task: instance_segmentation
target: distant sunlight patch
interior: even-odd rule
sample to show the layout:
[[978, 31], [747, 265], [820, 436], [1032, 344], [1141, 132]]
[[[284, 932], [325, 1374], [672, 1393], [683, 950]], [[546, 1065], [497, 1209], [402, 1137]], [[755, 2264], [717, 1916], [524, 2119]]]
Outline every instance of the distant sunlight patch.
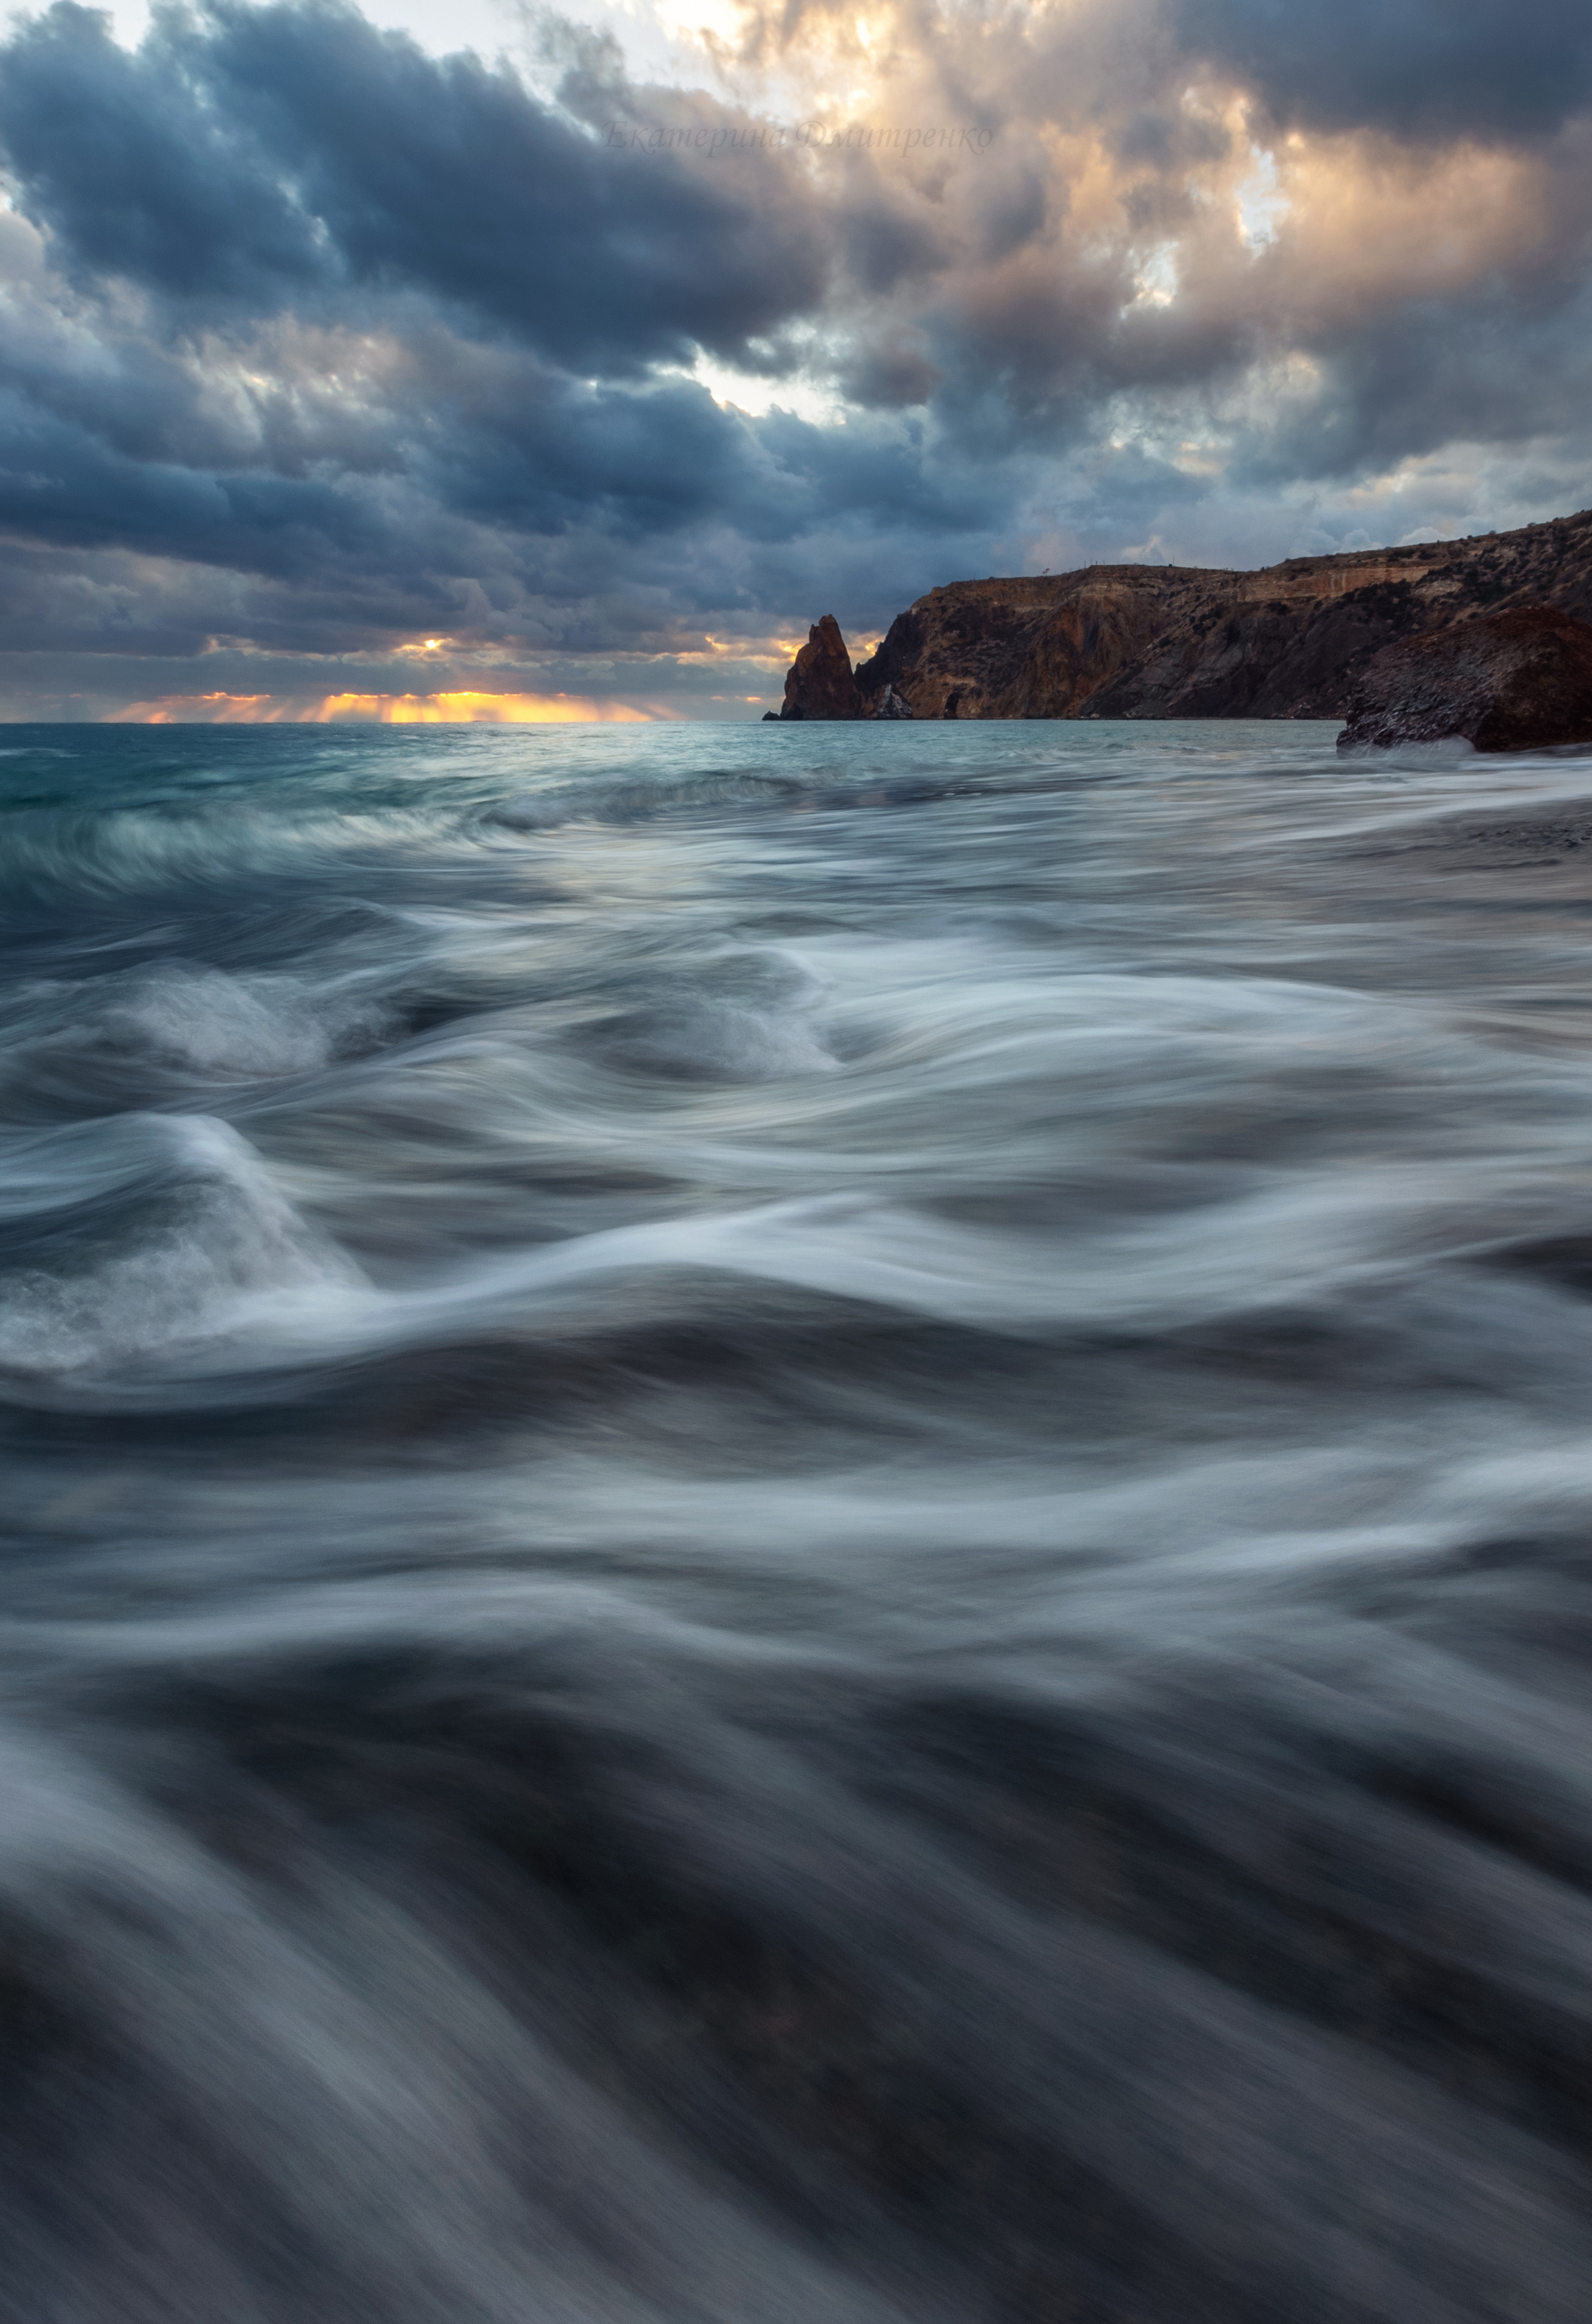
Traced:
[[317, 709], [302, 715], [319, 723], [341, 720], [378, 721], [382, 723], [650, 723], [649, 713], [623, 703], [602, 703], [568, 695], [497, 694], [475, 691], [455, 691], [423, 695], [344, 694], [327, 696]]
[[132, 704], [110, 715], [104, 723], [138, 723], [153, 724], [229, 723], [246, 724], [361, 722], [394, 723], [652, 723], [652, 713], [623, 703], [601, 703], [574, 696], [452, 691], [430, 694], [338, 694], [310, 705], [265, 695], [218, 693], [165, 696]]
[[304, 715], [290, 701], [282, 701], [267, 695], [234, 695], [224, 691], [193, 696], [171, 696], [133, 703], [107, 715], [100, 723], [134, 723], [156, 724], [184, 723], [280, 723], [292, 721]]

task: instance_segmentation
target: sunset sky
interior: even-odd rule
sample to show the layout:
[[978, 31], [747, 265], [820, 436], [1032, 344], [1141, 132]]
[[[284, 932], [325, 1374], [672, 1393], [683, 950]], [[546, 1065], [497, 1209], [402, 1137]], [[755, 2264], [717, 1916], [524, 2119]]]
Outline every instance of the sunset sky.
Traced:
[[1229, 564], [1513, 526], [1592, 502], [1592, 9], [1488, 0], [1067, 0], [1050, 7], [740, 5], [730, 0], [609, 0], [572, 20], [491, 0], [376, 6], [56, 7], [14, 18], [1, 53], [0, 713], [9, 718], [752, 718], [774, 703], [793, 643], [831, 610], [858, 650], [935, 582], [1119, 559]]

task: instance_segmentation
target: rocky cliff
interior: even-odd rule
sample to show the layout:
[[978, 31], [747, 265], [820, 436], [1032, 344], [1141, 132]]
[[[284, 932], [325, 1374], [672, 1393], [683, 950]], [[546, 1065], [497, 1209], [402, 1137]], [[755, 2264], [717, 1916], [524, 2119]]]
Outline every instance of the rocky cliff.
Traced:
[[1462, 737], [1481, 752], [1527, 750], [1592, 742], [1592, 623], [1541, 604], [1468, 616], [1386, 646], [1364, 668], [1349, 705], [1338, 748], [1379, 747]]
[[1592, 617], [1592, 511], [1511, 532], [1286, 562], [1257, 572], [1105, 565], [1052, 576], [960, 582], [935, 589], [897, 618], [876, 652], [856, 674], [861, 715], [875, 716], [888, 687], [920, 718], [1232, 717], [1341, 718], [1370, 658], [1393, 641], [1472, 614], [1535, 603]]

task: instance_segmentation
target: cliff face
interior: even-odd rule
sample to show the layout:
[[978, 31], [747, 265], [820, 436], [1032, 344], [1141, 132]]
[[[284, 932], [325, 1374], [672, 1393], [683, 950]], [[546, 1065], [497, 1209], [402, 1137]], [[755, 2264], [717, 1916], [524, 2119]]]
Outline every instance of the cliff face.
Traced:
[[1287, 562], [1254, 572], [1114, 565], [1051, 576], [962, 582], [935, 589], [896, 619], [875, 656], [856, 673], [864, 717], [891, 686], [919, 717], [1341, 717], [1370, 657], [1397, 640], [1476, 613], [1535, 603], [1592, 617], [1592, 511], [1513, 532]]
[[1462, 736], [1481, 752], [1507, 752], [1592, 742], [1592, 624], [1553, 608], [1535, 604], [1462, 619], [1388, 646], [1373, 659], [1360, 677], [1338, 748], [1379, 747]]

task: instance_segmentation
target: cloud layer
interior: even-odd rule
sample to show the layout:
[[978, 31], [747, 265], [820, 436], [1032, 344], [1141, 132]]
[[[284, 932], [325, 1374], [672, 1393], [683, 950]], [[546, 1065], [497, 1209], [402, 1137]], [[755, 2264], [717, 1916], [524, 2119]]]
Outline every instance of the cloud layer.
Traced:
[[316, 714], [327, 701], [573, 703], [667, 715], [752, 716], [774, 697], [788, 641], [826, 609], [862, 637], [936, 580], [1129, 556], [1225, 562], [1526, 521], [1587, 499], [1592, 30], [1558, 0], [1523, 19], [1492, 1], [1283, 12], [1264, 0], [1115, 0], [1036, 8], [744, 6], [699, 38], [673, 78], [639, 86], [609, 34], [549, 20], [532, 56], [440, 56], [338, 5], [162, 8], [135, 52], [94, 12], [60, 0], [0, 46], [0, 711], [69, 717], [189, 701], [195, 715]]

